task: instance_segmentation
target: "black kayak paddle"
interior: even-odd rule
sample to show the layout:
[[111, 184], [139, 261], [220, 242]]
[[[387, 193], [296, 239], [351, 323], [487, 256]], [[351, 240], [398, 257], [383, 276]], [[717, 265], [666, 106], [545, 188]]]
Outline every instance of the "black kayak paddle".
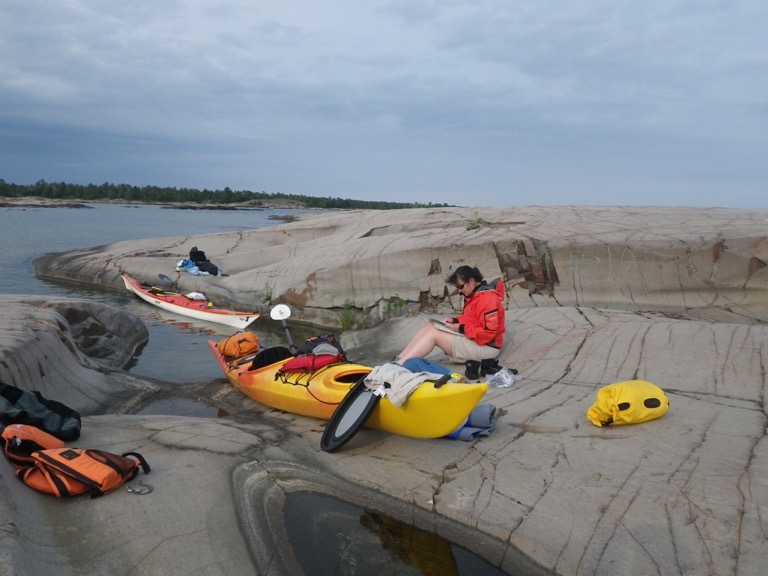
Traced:
[[348, 442], [366, 422], [381, 398], [365, 385], [365, 376], [353, 385], [353, 386], [337, 407], [330, 419], [323, 433], [321, 440], [321, 447], [323, 451], [332, 452], [340, 448]]
[[278, 304], [271, 309], [270, 316], [273, 320], [279, 320], [282, 324], [289, 344], [289, 348], [292, 354], [297, 354], [298, 350], [292, 339], [286, 320], [291, 316], [290, 308], [284, 304]]

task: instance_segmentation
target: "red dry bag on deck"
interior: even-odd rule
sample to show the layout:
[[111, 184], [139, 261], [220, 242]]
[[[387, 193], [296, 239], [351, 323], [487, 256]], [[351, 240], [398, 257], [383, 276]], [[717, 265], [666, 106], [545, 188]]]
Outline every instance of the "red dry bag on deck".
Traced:
[[282, 367], [277, 372], [275, 376], [275, 381], [280, 375], [292, 373], [308, 373], [313, 372], [323, 367], [331, 364], [344, 362], [340, 356], [341, 355], [323, 354], [318, 355], [312, 354], [302, 354], [291, 359], [284, 363]]

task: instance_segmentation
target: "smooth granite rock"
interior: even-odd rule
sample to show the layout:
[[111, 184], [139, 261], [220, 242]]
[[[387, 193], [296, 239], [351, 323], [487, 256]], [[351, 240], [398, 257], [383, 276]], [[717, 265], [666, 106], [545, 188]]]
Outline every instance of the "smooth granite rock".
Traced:
[[[510, 308], [544, 306], [578, 306], [662, 312], [732, 322], [768, 321], [768, 268], [767, 210], [667, 208], [577, 208], [527, 207], [523, 208], [443, 208], [384, 211], [347, 211], [303, 216], [296, 222], [273, 227], [202, 236], [159, 238], [125, 242], [38, 259], [35, 266], [40, 275], [122, 287], [120, 271], [154, 282], [160, 273], [173, 277], [183, 291], [202, 291], [219, 304], [249, 311], [283, 302], [299, 309], [303, 320], [334, 326], [344, 317], [358, 327], [375, 325], [386, 318], [439, 307], [460, 307], [459, 297], [446, 298], [445, 276], [464, 263], [478, 267], [488, 279], [503, 277], [507, 285]], [[229, 276], [203, 277], [175, 272], [175, 261], [187, 257], [191, 246], [199, 246]]]
[[[477, 265], [487, 278], [503, 277], [507, 288], [508, 339], [499, 360], [523, 376], [511, 389], [491, 389], [483, 400], [498, 407], [498, 428], [487, 438], [471, 442], [409, 439], [365, 429], [338, 453], [328, 454], [318, 448], [324, 422], [265, 409], [220, 382], [184, 386], [188, 393], [206, 397], [230, 415], [219, 420], [106, 414], [127, 411], [122, 393], [135, 396], [134, 380], [117, 372], [108, 373], [65, 341], [60, 315], [18, 302], [5, 307], [15, 330], [0, 329], [3, 348], [0, 375], [6, 382], [31, 387], [56, 363], [63, 397], [87, 406], [86, 397], [95, 397], [103, 415], [86, 416], [81, 444], [112, 450], [137, 449], [152, 462], [152, 495], [110, 494], [100, 499], [59, 501], [33, 493], [2, 468], [0, 574], [128, 573], [133, 574], [291, 574], [297, 568], [279, 514], [285, 495], [298, 490], [325, 492], [433, 530], [478, 553], [508, 573], [522, 574], [763, 576], [768, 568], [766, 409], [768, 210], [558, 207], [428, 209], [384, 212], [351, 211], [314, 215], [268, 229], [120, 243], [38, 260], [41, 275], [120, 286], [119, 270], [144, 279], [171, 274], [184, 290], [200, 290], [219, 303], [243, 309], [289, 303], [296, 319], [344, 329], [343, 344], [354, 360], [373, 364], [390, 360], [425, 319], [420, 313], [443, 314], [460, 307], [460, 298], [446, 290], [444, 279], [457, 265]], [[584, 418], [600, 386], [628, 379], [646, 379], [665, 389], [671, 410], [659, 420], [624, 427], [598, 428]], [[213, 277], [176, 276], [173, 266], [195, 244], [230, 275]], [[48, 338], [41, 326], [58, 327]]]

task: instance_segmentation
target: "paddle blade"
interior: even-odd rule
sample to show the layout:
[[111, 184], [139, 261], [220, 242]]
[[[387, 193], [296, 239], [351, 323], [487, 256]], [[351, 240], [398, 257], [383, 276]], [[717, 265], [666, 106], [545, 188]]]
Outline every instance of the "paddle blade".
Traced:
[[167, 285], [174, 290], [178, 291], [178, 288], [176, 282], [174, 281], [166, 275], [161, 273], [162, 274], [158, 274], [158, 278]]
[[328, 452], [332, 452], [340, 448], [350, 440], [365, 423], [377, 405], [381, 397], [375, 394], [364, 385], [364, 378], [357, 382], [335, 410], [324, 431], [321, 440], [321, 449]]
[[270, 314], [271, 319], [280, 321], [285, 320], [291, 316], [291, 312], [289, 307], [284, 304], [278, 304], [271, 309]]
[[278, 320], [282, 323], [289, 345], [290, 350], [295, 354], [298, 350], [293, 341], [286, 321], [291, 315], [290, 308], [284, 304], [278, 304], [271, 309], [270, 316], [273, 320]]

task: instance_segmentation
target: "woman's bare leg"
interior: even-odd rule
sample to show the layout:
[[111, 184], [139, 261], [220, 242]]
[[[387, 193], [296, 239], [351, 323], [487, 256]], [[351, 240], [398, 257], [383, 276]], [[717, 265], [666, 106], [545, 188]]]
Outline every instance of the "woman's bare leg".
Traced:
[[411, 358], [424, 357], [433, 351], [435, 347], [439, 347], [443, 352], [450, 356], [453, 354], [453, 340], [455, 336], [451, 334], [433, 327], [431, 322], [424, 325], [413, 337], [396, 359], [400, 363]]

